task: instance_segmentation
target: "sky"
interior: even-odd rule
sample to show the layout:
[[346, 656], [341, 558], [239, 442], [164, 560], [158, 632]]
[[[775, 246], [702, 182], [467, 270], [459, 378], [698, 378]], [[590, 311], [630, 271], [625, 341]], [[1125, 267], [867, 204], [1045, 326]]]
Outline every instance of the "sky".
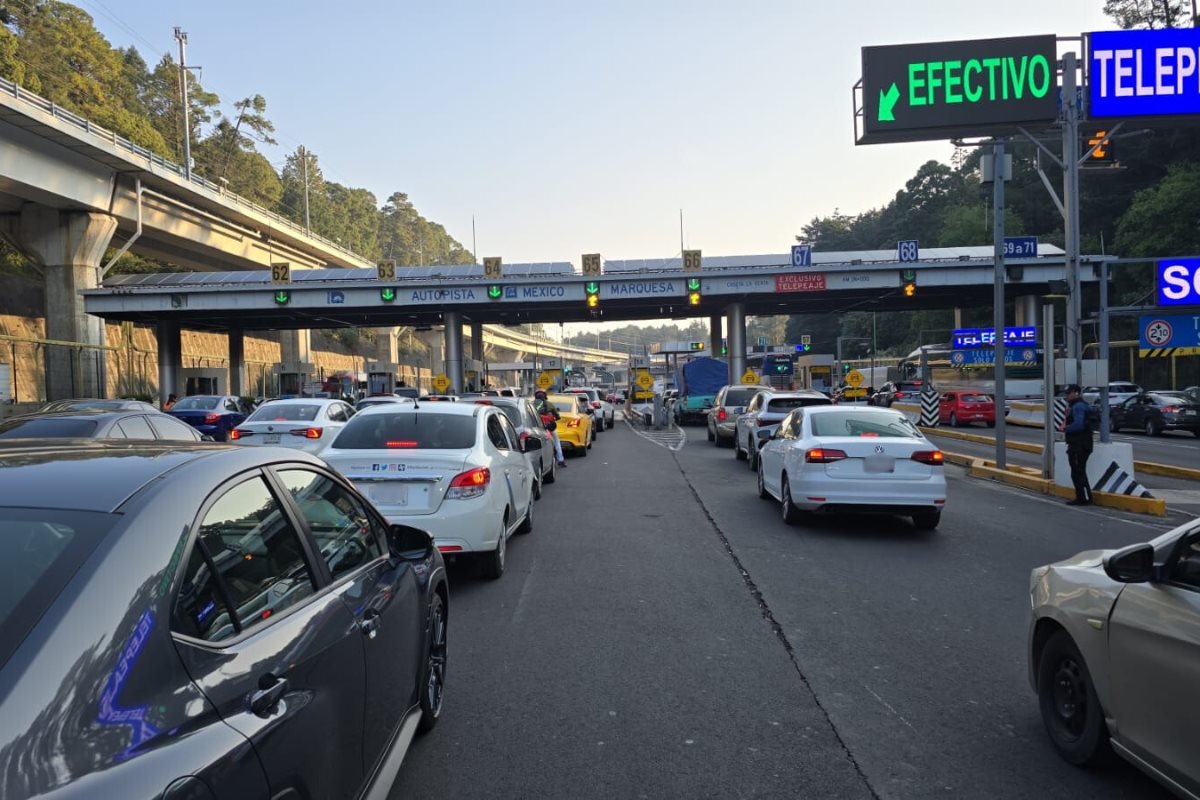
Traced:
[[220, 95], [225, 111], [238, 98], [261, 93], [277, 130], [278, 147], [262, 149], [277, 167], [301, 144], [317, 154], [326, 179], [371, 190], [381, 204], [394, 190], [406, 192], [419, 210], [480, 256], [501, 256], [505, 262], [580, 261], [580, 253], [600, 252], [605, 259], [672, 257], [680, 252], [680, 210], [686, 247], [707, 255], [785, 253], [804, 223], [837, 210], [851, 214], [884, 205], [929, 158], [948, 161], [954, 150], [945, 142], [855, 146], [850, 89], [860, 76], [862, 46], [1053, 33], [1064, 36], [1115, 27], [1102, 13], [1103, 0], [1011, 0], [992, 6], [949, 0], [821, 2], [814, 0], [606, 0], [598, 3], [366, 0], [332, 3], [307, 0], [211, 0], [181, 4], [156, 0], [76, 0], [115, 47], [136, 46], [150, 64], [175, 49], [174, 26], [188, 32], [188, 63], [201, 66], [202, 85]]

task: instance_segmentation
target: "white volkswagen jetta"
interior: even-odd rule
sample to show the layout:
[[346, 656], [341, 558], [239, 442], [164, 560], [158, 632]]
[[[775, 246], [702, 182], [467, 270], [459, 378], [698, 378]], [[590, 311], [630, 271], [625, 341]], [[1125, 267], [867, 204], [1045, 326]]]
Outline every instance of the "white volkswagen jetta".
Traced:
[[417, 526], [431, 533], [439, 550], [447, 555], [475, 553], [485, 574], [496, 579], [504, 572], [508, 536], [515, 532], [528, 533], [533, 526], [535, 477], [524, 452], [540, 448], [540, 440], [530, 436], [523, 443], [507, 417], [496, 407], [467, 403], [421, 402], [383, 405], [361, 410], [321, 455], [333, 467], [354, 483], [390, 522]]
[[814, 406], [796, 409], [781, 421], [774, 432], [762, 431], [758, 464], [758, 489], [760, 497], [780, 499], [783, 518], [789, 524], [799, 523], [806, 512], [878, 513], [911, 516], [915, 527], [922, 530], [936, 529], [946, 498], [946, 484], [943, 467], [944, 457], [900, 411], [868, 407]]
[[247, 419], [230, 432], [229, 440], [241, 445], [261, 445], [280, 446], [303, 450], [314, 454], [326, 447], [355, 413], [354, 409], [340, 400], [313, 398], [269, 400], [259, 407]]

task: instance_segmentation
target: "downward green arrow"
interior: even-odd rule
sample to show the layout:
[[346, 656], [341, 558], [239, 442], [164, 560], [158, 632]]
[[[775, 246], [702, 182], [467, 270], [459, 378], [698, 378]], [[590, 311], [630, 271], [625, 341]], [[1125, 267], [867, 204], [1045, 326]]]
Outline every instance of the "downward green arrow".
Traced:
[[887, 91], [880, 90], [880, 96], [878, 117], [878, 121], [895, 121], [893, 110], [900, 97], [900, 92], [897, 84], [893, 83]]

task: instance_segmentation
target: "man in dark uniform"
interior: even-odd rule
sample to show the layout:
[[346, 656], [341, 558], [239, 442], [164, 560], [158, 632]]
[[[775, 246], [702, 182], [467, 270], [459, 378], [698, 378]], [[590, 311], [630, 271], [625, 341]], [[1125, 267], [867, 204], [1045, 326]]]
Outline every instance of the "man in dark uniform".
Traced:
[[1068, 501], [1067, 505], [1080, 506], [1092, 505], [1092, 492], [1087, 475], [1087, 462], [1093, 448], [1092, 431], [1087, 419], [1088, 405], [1081, 397], [1081, 389], [1079, 385], [1073, 384], [1067, 388], [1068, 412], [1063, 426], [1072, 481], [1076, 495], [1074, 500]]

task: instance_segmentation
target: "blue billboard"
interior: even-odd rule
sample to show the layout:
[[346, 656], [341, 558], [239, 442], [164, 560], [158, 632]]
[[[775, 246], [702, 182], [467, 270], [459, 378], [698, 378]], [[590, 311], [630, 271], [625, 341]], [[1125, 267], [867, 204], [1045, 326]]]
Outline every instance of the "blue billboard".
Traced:
[[1200, 305], [1200, 259], [1170, 259], [1159, 261], [1157, 267], [1158, 282], [1157, 287], [1157, 301], [1160, 306]]
[[[984, 348], [992, 348], [995, 344], [995, 332], [993, 328], [984, 329], [957, 329], [953, 331], [953, 349], [958, 350]], [[1036, 346], [1038, 340], [1036, 327], [1008, 327], [1004, 329], [1005, 346], [1012, 347]]]
[[1140, 117], [1194, 114], [1200, 112], [1200, 29], [1180, 29], [1103, 31], [1091, 33], [1088, 61], [1089, 113], [1091, 118]]
[[1141, 349], [1184, 347], [1200, 347], [1200, 314], [1194, 315], [1163, 315], [1143, 316], [1139, 318], [1140, 344]]

